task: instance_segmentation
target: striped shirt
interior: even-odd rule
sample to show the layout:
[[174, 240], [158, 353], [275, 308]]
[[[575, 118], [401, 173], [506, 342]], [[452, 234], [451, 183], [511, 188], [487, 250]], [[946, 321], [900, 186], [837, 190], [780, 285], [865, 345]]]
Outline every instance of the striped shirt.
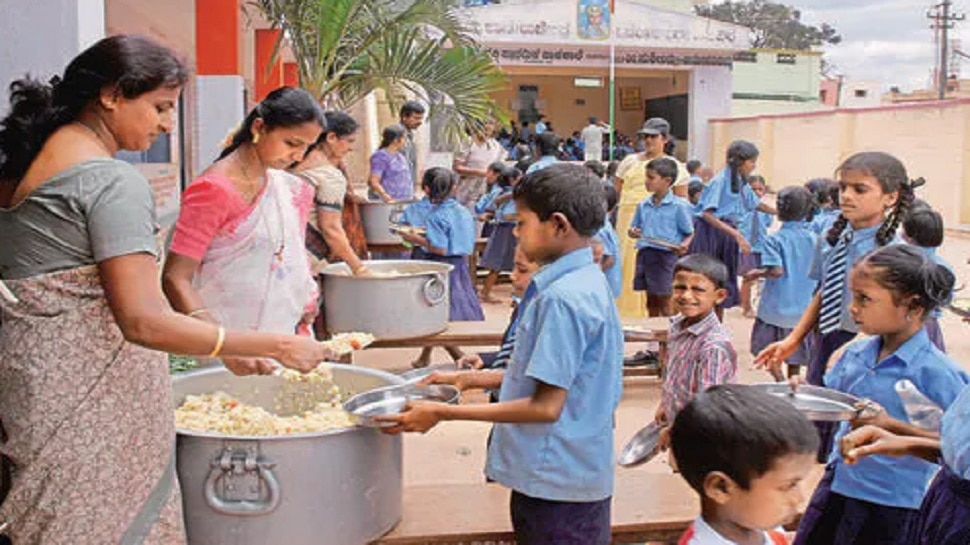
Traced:
[[737, 355], [728, 332], [718, 319], [715, 312], [711, 311], [703, 320], [689, 327], [683, 327], [684, 316], [679, 315], [671, 319], [671, 325], [668, 336], [668, 360], [662, 390], [661, 404], [667, 422], [672, 423], [677, 413], [697, 394], [714, 385], [734, 382], [737, 368]]

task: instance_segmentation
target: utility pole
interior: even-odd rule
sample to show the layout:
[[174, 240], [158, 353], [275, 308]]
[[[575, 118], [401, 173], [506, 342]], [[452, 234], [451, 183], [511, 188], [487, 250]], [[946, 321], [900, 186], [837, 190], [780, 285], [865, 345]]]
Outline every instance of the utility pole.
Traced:
[[927, 12], [927, 17], [933, 21], [931, 28], [938, 31], [939, 39], [939, 67], [937, 75], [938, 91], [938, 98], [943, 101], [946, 97], [948, 78], [949, 52], [949, 30], [954, 29], [955, 23], [965, 20], [965, 14], [951, 14], [950, 9], [952, 5], [952, 0], [944, 0], [936, 5]]

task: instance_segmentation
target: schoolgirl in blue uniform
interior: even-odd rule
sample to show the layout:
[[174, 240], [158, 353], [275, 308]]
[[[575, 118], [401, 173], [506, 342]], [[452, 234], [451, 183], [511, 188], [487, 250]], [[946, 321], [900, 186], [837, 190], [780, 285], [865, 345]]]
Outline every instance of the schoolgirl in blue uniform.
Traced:
[[489, 271], [484, 283], [481, 295], [482, 302], [489, 303], [499, 302], [491, 297], [491, 292], [498, 280], [500, 272], [511, 272], [514, 267], [514, 259], [517, 240], [513, 232], [517, 216], [515, 202], [511, 195], [515, 185], [521, 177], [522, 173], [513, 167], [504, 167], [497, 177], [494, 186], [498, 191], [486, 208], [491, 217], [492, 230], [482, 256], [481, 265]]
[[[937, 254], [937, 249], [942, 245], [944, 237], [944, 226], [942, 216], [923, 201], [917, 199], [903, 223], [903, 239], [908, 243], [922, 249], [930, 259], [952, 271], [952, 267]], [[925, 327], [930, 338], [941, 351], [946, 352], [943, 336], [938, 320], [942, 315], [942, 311], [936, 308], [925, 322]]]
[[812, 221], [813, 229], [817, 234], [822, 234], [828, 231], [841, 214], [839, 196], [840, 188], [838, 182], [827, 178], [820, 178], [811, 180], [804, 185], [813, 195], [819, 209]]
[[[399, 219], [401, 225], [418, 228], [426, 228], [428, 215], [432, 212], [434, 206], [431, 202], [428, 196], [428, 175], [427, 171], [422, 179], [421, 189], [424, 195], [421, 199], [411, 203], [404, 209]], [[420, 246], [414, 246], [412, 250], [411, 259], [420, 260], [427, 259], [427, 254]]]
[[747, 213], [758, 210], [775, 215], [775, 210], [762, 202], [746, 181], [756, 167], [759, 151], [755, 145], [746, 141], [734, 141], [727, 150], [727, 167], [712, 179], [702, 194], [700, 201], [702, 212], [690, 249], [690, 253], [705, 253], [717, 258], [727, 266], [729, 275], [728, 296], [718, 309], [719, 318], [724, 309], [737, 306], [740, 300], [737, 278], [739, 253], [749, 253], [751, 249], [749, 241], [738, 229], [740, 222]]
[[618, 204], [618, 194], [612, 184], [606, 183], [604, 187], [606, 197], [607, 219], [602, 227], [594, 238], [599, 240], [602, 245], [602, 253], [601, 268], [606, 276], [611, 290], [615, 299], [620, 296], [622, 289], [622, 259], [618, 234], [609, 218], [614, 214]]
[[[748, 272], [761, 267], [761, 262], [764, 240], [774, 220], [774, 216], [757, 210], [746, 213], [741, 222], [740, 230], [751, 246], [751, 252], [739, 254], [738, 274], [743, 277], [740, 292], [741, 304], [744, 317], [753, 318], [756, 310], [751, 308], [752, 288], [755, 280], [748, 280], [745, 276]], [[767, 185], [765, 179], [759, 175], [751, 175], [749, 179], [749, 185], [759, 198], [763, 199], [767, 191]]]
[[[808, 190], [802, 187], [794, 186], [780, 190], [777, 200], [778, 217], [782, 222], [781, 229], [765, 236], [761, 258], [761, 268], [750, 270], [744, 280], [766, 278], [751, 336], [751, 351], [754, 356], [771, 343], [781, 340], [789, 335], [810, 303], [818, 283], [808, 277], [818, 236], [812, 230], [811, 222], [815, 208], [814, 198]], [[798, 374], [798, 366], [808, 365], [812, 355], [814, 336], [809, 335], [802, 342], [794, 354], [787, 359], [789, 377]], [[771, 373], [780, 378], [780, 369], [774, 367]]]
[[913, 545], [964, 545], [970, 542], [970, 426], [965, 425], [970, 419], [970, 388], [965, 388], [943, 415], [940, 437], [933, 437], [932, 432], [909, 436], [893, 433], [874, 426], [865, 426], [850, 433], [839, 442], [845, 463], [855, 463], [866, 456], [880, 455], [897, 457], [906, 456], [917, 457], [932, 463], [939, 463], [941, 468], [925, 496], [920, 507], [917, 521], [910, 526], [909, 536], [905, 543]]
[[502, 193], [503, 189], [496, 183], [500, 173], [505, 169], [505, 163], [498, 161], [490, 164], [486, 170], [486, 177], [487, 189], [486, 193], [479, 198], [475, 205], [474, 210], [475, 213], [483, 223], [480, 236], [484, 238], [489, 238], [494, 228], [494, 224], [490, 222], [488, 217], [482, 217], [487, 215], [489, 207], [497, 196]]
[[[851, 269], [852, 299], [846, 308], [862, 332], [873, 336], [851, 344], [824, 378], [825, 386], [877, 403], [882, 409], [841, 424], [839, 435], [845, 435], [852, 427], [869, 424], [903, 435], [918, 435], [924, 431], [911, 423], [895, 387], [900, 380], [908, 380], [926, 397], [946, 411], [970, 381], [970, 375], [933, 345], [923, 327], [923, 321], [932, 310], [945, 302], [953, 288], [955, 278], [950, 271], [928, 259], [920, 249], [898, 243], [879, 249], [868, 255]], [[837, 446], [832, 451], [826, 471], [799, 525], [795, 545], [852, 545], [856, 544], [909, 545], [908, 536], [919, 517], [918, 511], [929, 482], [939, 468], [936, 464], [910, 458], [895, 460], [879, 456], [863, 459], [852, 465], [845, 464]]]
[[[475, 220], [471, 213], [456, 200], [453, 195], [458, 176], [448, 169], [436, 166], [425, 173], [428, 196], [434, 206], [427, 218], [427, 236], [409, 233], [402, 233], [403, 239], [422, 248], [426, 253], [427, 259], [450, 264], [454, 267], [449, 275], [450, 293], [449, 321], [484, 321], [484, 314], [469, 274], [468, 258], [474, 250], [475, 238]], [[429, 362], [431, 347], [427, 347], [412, 365], [425, 367]], [[456, 361], [464, 355], [460, 350], [450, 347], [445, 348]]]

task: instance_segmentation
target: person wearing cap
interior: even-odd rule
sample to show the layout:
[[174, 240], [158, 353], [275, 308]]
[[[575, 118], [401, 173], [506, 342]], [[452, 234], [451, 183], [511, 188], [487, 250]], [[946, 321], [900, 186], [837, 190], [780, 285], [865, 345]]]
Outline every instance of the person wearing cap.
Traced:
[[640, 318], [645, 316], [646, 303], [644, 293], [633, 291], [637, 250], [635, 245], [636, 241], [626, 236], [639, 203], [650, 196], [645, 187], [646, 166], [651, 160], [663, 157], [669, 157], [678, 163], [678, 175], [671, 189], [676, 196], [686, 199], [690, 176], [682, 163], [664, 153], [664, 148], [670, 137], [670, 123], [662, 118], [649, 118], [636, 135], [644, 141], [644, 151], [628, 155], [623, 160], [618, 167], [614, 185], [620, 197], [618, 211], [617, 232], [621, 234], [621, 249], [623, 268], [623, 289], [617, 301], [621, 316], [625, 318]]

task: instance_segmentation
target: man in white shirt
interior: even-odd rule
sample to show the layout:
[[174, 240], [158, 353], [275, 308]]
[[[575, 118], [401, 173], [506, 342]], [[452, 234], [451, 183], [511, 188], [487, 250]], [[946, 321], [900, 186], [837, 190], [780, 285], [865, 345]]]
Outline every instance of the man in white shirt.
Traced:
[[535, 127], [535, 132], [536, 136], [540, 135], [548, 130], [548, 126], [545, 122], [546, 116], [543, 114], [539, 114], [537, 123]]
[[594, 160], [599, 161], [603, 161], [603, 142], [604, 136], [612, 130], [610, 126], [604, 122], [599, 121], [597, 117], [591, 116], [589, 119], [589, 125], [584, 128], [581, 133], [583, 140], [585, 144], [584, 159], [586, 161]]

